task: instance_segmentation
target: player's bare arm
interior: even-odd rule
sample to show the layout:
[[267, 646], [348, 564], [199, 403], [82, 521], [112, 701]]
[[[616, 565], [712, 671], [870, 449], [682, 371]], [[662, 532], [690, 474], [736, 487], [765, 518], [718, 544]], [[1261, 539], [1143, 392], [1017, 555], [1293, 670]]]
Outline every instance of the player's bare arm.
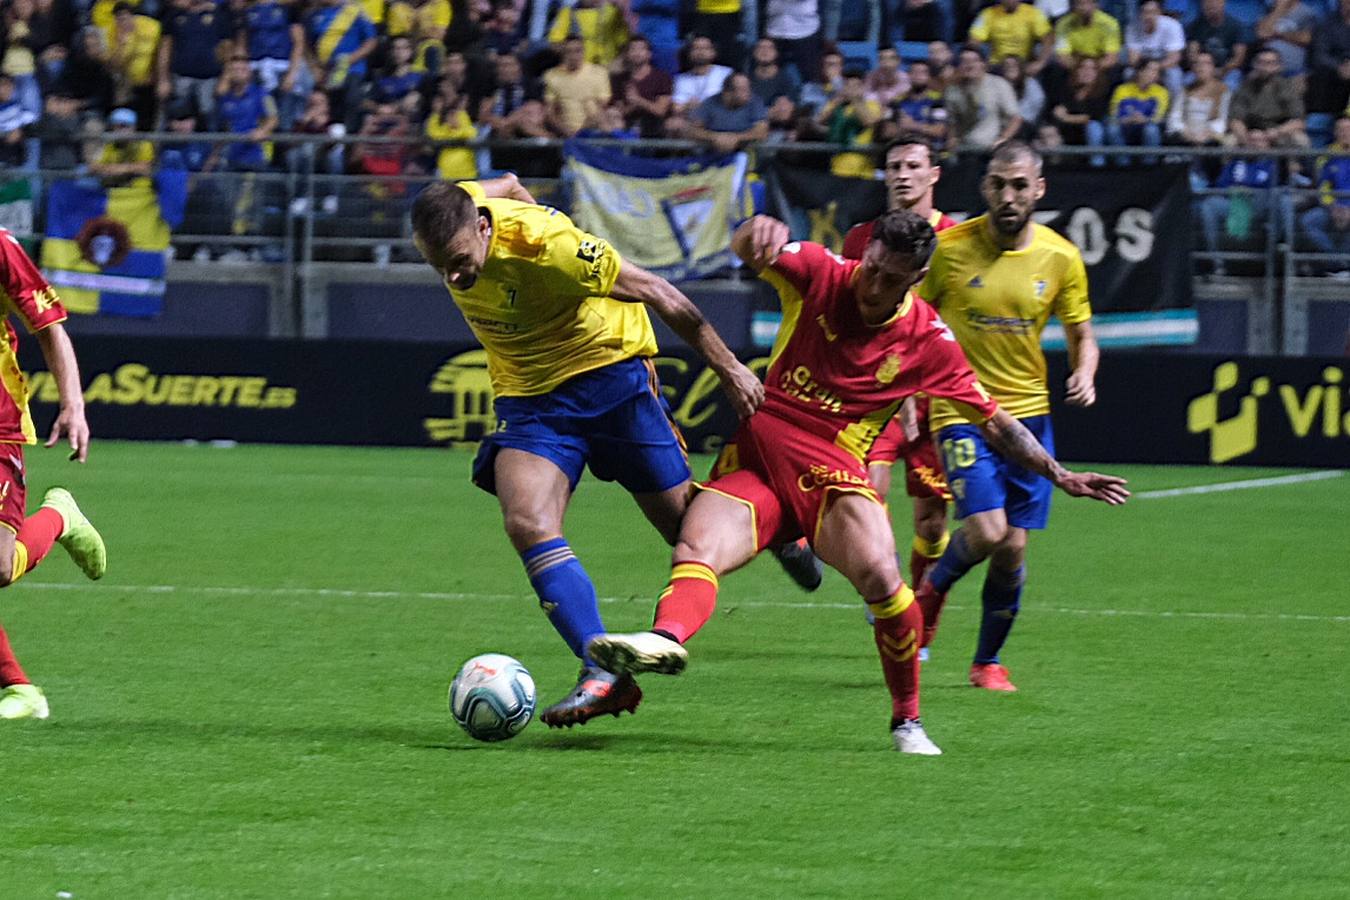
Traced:
[[770, 264], [777, 256], [781, 249], [790, 239], [790, 232], [786, 224], [770, 216], [758, 215], [743, 222], [733, 235], [731, 245], [733, 251], [749, 269], [757, 274]]
[[688, 344], [700, 354], [718, 376], [722, 386], [740, 417], [747, 418], [759, 407], [764, 398], [764, 388], [759, 379], [735, 357], [695, 304], [685, 295], [666, 280], [624, 260], [611, 293], [615, 299], [644, 303], [650, 308]]
[[45, 446], [53, 447], [65, 434], [72, 452], [72, 458], [82, 463], [87, 459], [90, 435], [85, 416], [84, 402], [78, 365], [71, 342], [62, 325], [54, 324], [36, 333], [35, 337], [40, 347], [49, 370], [58, 388], [59, 400], [59, 412]]
[[1024, 425], [1001, 408], [995, 415], [981, 425], [985, 438], [996, 451], [1027, 469], [1038, 472], [1067, 494], [1077, 497], [1086, 497], [1115, 505], [1122, 505], [1130, 495], [1124, 478], [1088, 472], [1074, 472], [1065, 468], [1051, 456]]
[[515, 173], [508, 172], [501, 176], [495, 178], [484, 180], [478, 182], [488, 198], [499, 198], [510, 199], [532, 204], [536, 202], [535, 198], [520, 182]]
[[1064, 328], [1071, 371], [1066, 383], [1066, 401], [1073, 405], [1086, 407], [1095, 404], [1095, 376], [1099, 362], [1099, 350], [1090, 321], [1066, 324]]

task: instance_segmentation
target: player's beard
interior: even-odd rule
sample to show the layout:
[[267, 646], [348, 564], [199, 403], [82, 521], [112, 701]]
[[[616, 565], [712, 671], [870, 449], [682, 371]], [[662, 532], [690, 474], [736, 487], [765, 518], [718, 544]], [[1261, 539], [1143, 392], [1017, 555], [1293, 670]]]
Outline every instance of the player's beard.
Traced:
[[1013, 237], [1021, 234], [1030, 220], [1032, 211], [1028, 209], [1026, 212], [1009, 217], [996, 213], [991, 213], [991, 217], [995, 230], [1005, 237]]

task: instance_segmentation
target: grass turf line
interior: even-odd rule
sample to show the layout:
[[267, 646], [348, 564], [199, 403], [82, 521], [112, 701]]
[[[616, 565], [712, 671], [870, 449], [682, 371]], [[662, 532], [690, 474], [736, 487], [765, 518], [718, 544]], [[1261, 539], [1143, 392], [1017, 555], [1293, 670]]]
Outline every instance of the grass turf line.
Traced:
[[[648, 677], [639, 714], [554, 734], [536, 724], [505, 745], [477, 745], [455, 729], [444, 708], [444, 685], [462, 658], [491, 649], [515, 654], [535, 673], [543, 705], [569, 688], [575, 667], [531, 600], [153, 594], [120, 585], [315, 587], [528, 596], [528, 584], [498, 525], [495, 502], [466, 483], [468, 455], [460, 452], [99, 444], [84, 469], [36, 449], [29, 456], [30, 494], [66, 482], [109, 538], [109, 579], [86, 590], [5, 590], [0, 613], [31, 676], [48, 691], [54, 714], [47, 723], [3, 723], [5, 859], [0, 894], [13, 898], [87, 897], [542, 896], [669, 894], [676, 896], [892, 896], [900, 884], [928, 896], [1339, 895], [1350, 873], [1343, 850], [1350, 833], [1335, 786], [1346, 780], [1342, 623], [1263, 618], [1275, 613], [1342, 616], [1350, 479], [1174, 498], [1112, 510], [1059, 496], [1049, 532], [1033, 537], [1025, 608], [1005, 658], [1022, 692], [994, 697], [962, 686], [977, 621], [979, 571], [960, 583], [925, 675], [924, 719], [945, 757], [908, 759], [889, 750], [886, 695], [862, 610], [757, 608], [755, 599], [852, 603], [851, 590], [832, 572], [817, 595], [800, 595], [768, 560], [725, 578], [719, 614], [691, 644], [691, 670], [679, 679]], [[666, 549], [621, 491], [586, 480], [568, 519], [569, 538], [605, 596], [632, 599], [601, 608], [611, 628], [642, 628], [668, 572]], [[1273, 470], [1121, 467], [1139, 491], [1283, 474]], [[1247, 620], [1038, 615], [1037, 608], [1242, 612]], [[30, 578], [81, 584], [59, 549]], [[902, 544], [908, 510], [894, 503]]]

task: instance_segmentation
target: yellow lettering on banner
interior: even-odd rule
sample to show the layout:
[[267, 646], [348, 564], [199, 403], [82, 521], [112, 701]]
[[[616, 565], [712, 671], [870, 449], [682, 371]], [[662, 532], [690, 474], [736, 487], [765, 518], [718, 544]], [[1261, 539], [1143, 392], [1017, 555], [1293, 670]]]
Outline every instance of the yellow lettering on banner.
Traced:
[[1294, 386], [1286, 385], [1279, 386], [1279, 393], [1294, 432], [1300, 438], [1308, 436], [1320, 404], [1323, 390], [1320, 385], [1312, 388], [1301, 401]]
[[[299, 393], [292, 387], [269, 385], [266, 378], [255, 376], [178, 374], [172, 375], [156, 375], [145, 365], [138, 363], [124, 363], [111, 372], [102, 372], [93, 377], [83, 394], [87, 404], [205, 407], [230, 407], [283, 409], [295, 407]], [[46, 403], [60, 402], [59, 390], [50, 373], [43, 371], [28, 375], [30, 400]]]

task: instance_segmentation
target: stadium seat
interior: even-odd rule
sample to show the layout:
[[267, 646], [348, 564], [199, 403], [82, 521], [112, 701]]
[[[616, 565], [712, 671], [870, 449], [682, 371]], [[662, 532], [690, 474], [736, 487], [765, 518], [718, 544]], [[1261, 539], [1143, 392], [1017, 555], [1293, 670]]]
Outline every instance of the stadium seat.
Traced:
[[877, 54], [877, 44], [864, 41], [841, 41], [836, 45], [839, 51], [844, 57], [846, 70], [852, 68], [859, 68], [869, 72], [876, 66]]
[[1312, 146], [1316, 148], [1324, 147], [1331, 142], [1334, 126], [1335, 116], [1327, 113], [1308, 113], [1305, 120], [1307, 132]]
[[1248, 28], [1254, 28], [1256, 24], [1268, 11], [1263, 0], [1231, 0], [1227, 3], [1226, 12]]
[[927, 61], [929, 57], [929, 43], [920, 41], [903, 41], [899, 43], [898, 49], [904, 62], [923, 61]]

